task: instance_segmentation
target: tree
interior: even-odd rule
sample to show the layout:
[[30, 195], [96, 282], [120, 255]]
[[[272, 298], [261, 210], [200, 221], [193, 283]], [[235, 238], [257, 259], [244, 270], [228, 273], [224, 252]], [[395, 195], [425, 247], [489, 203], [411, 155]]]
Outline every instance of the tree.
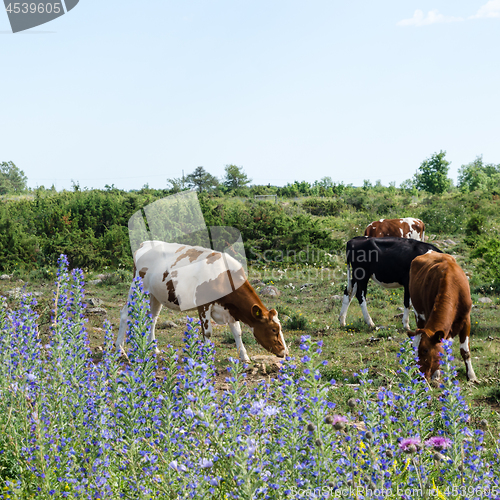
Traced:
[[172, 187], [169, 188], [171, 193], [173, 194], [178, 193], [185, 190], [186, 189], [185, 184], [186, 186], [186, 179], [183, 175], [183, 177], [177, 178], [168, 178], [167, 180], [168, 184]]
[[468, 164], [464, 165], [459, 169], [458, 184], [459, 189], [463, 192], [491, 189], [500, 185], [500, 165], [496, 166], [493, 164], [483, 164], [482, 156], [478, 156], [474, 161]]
[[238, 189], [244, 187], [250, 183], [252, 179], [249, 179], [246, 174], [241, 167], [236, 166], [231, 164], [232, 165], [226, 165], [225, 170], [225, 176], [223, 180], [223, 184], [228, 188], [233, 189]]
[[189, 187], [194, 188], [198, 190], [198, 192], [206, 191], [210, 191], [216, 188], [220, 184], [216, 177], [207, 172], [202, 166], [198, 166], [193, 173], [189, 174], [186, 178], [186, 182]]
[[430, 158], [423, 161], [419, 168], [419, 172], [415, 173], [415, 185], [418, 190], [423, 190], [433, 194], [441, 194], [451, 187], [451, 180], [447, 176], [450, 163], [445, 158], [446, 151], [441, 151], [438, 153], [434, 153]]
[[400, 189], [408, 193], [415, 194], [416, 196], [417, 192], [414, 179], [407, 179], [400, 184]]
[[22, 170], [21, 170], [11, 161], [7, 162], [2, 162], [0, 165], [0, 195], [11, 193], [19, 193], [27, 190], [27, 178]]

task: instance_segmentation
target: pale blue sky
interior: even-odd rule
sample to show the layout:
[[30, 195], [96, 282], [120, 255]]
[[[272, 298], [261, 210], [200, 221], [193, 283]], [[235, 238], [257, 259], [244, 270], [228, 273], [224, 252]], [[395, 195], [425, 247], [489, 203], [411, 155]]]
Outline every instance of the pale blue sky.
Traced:
[[336, 181], [361, 185], [364, 179], [400, 182], [413, 175], [423, 159], [442, 149], [452, 163], [450, 173], [455, 179], [458, 167], [482, 154], [485, 162], [500, 163], [500, 0], [396, 0], [391, 1], [287, 0], [200, 0], [178, 1], [82, 0], [72, 11], [54, 21], [23, 33], [11, 34], [6, 12], [0, 10], [0, 161], [14, 161], [28, 176], [30, 187], [55, 184], [58, 189], [71, 188], [71, 179], [90, 188], [114, 183], [118, 188], [166, 187], [166, 178], [190, 173], [200, 165], [219, 177], [228, 163], [242, 166], [255, 183], [281, 184], [330, 176]]

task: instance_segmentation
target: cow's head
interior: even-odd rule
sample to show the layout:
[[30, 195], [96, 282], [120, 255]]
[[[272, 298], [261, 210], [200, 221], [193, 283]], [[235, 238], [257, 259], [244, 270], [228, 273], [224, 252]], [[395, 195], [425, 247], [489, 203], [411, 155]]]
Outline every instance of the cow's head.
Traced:
[[439, 378], [440, 374], [440, 358], [443, 353], [443, 347], [441, 342], [445, 336], [445, 334], [442, 330], [434, 332], [426, 329], [418, 329], [414, 332], [408, 332], [408, 336], [412, 339], [413, 345], [418, 351], [418, 362], [421, 372], [426, 376], [427, 380]]
[[283, 334], [277, 311], [274, 309], [267, 311], [263, 310], [259, 305], [255, 304], [252, 307], [251, 312], [253, 320], [253, 333], [259, 344], [272, 353], [279, 357], [283, 357], [287, 355], [288, 351]]

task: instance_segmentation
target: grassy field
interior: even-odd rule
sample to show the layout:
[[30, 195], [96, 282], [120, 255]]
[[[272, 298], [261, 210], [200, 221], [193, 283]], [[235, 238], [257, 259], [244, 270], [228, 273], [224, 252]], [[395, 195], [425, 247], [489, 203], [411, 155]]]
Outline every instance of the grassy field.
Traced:
[[[345, 265], [339, 257], [333, 257], [331, 266], [322, 268], [311, 266], [298, 265], [290, 267], [262, 265], [249, 268], [249, 277], [258, 293], [266, 285], [275, 285], [281, 294], [277, 297], [261, 297], [265, 305], [278, 310], [291, 356], [298, 356], [301, 335], [307, 334], [324, 342], [322, 357], [329, 362], [323, 369], [323, 376], [345, 384], [356, 384], [354, 373], [364, 367], [369, 369], [370, 376], [382, 387], [391, 384], [391, 374], [397, 367], [396, 354], [405, 335], [401, 320], [403, 300], [403, 289], [385, 290], [373, 283], [369, 284], [367, 301], [369, 311], [378, 329], [372, 330], [364, 323], [360, 308], [355, 298], [349, 308], [346, 328], [340, 327], [338, 319], [345, 280]], [[458, 376], [464, 396], [469, 405], [474, 420], [488, 419], [492, 428], [500, 428], [500, 317], [498, 313], [500, 297], [490, 295], [492, 303], [481, 303], [478, 294], [473, 293], [471, 342], [472, 362], [480, 383], [473, 385], [466, 383], [464, 366], [457, 341], [454, 346]], [[100, 273], [86, 273], [86, 300], [94, 299], [100, 310], [88, 314], [88, 329], [91, 346], [95, 354], [95, 360], [99, 361], [104, 332], [101, 325], [106, 317], [111, 322], [116, 337], [118, 331], [120, 310], [126, 302], [132, 272], [115, 271], [106, 274], [100, 283], [93, 283]], [[14, 307], [17, 299], [10, 291], [23, 287], [37, 295], [41, 335], [46, 336], [49, 329], [54, 286], [53, 271], [47, 271], [45, 280], [36, 279], [23, 283], [14, 279], [0, 281], [0, 291], [8, 297], [10, 307]], [[160, 349], [169, 344], [180, 349], [186, 314], [163, 308], [157, 324], [157, 338]], [[237, 356], [234, 340], [227, 326], [214, 325], [213, 341], [216, 348], [216, 366], [219, 374], [218, 383], [223, 386], [226, 374], [227, 358]], [[258, 345], [247, 327], [243, 327], [243, 340], [250, 356], [270, 354]], [[271, 375], [264, 374], [260, 360], [249, 368], [248, 380], [255, 381]], [[458, 260], [468, 273], [475, 265], [458, 254]], [[436, 244], [453, 255], [454, 251], [439, 240]], [[337, 404], [346, 405], [346, 392], [342, 390], [343, 398]], [[178, 326], [168, 327], [164, 324], [173, 321]], [[411, 316], [411, 325], [415, 328], [415, 321]], [[459, 241], [455, 248], [462, 248]]]

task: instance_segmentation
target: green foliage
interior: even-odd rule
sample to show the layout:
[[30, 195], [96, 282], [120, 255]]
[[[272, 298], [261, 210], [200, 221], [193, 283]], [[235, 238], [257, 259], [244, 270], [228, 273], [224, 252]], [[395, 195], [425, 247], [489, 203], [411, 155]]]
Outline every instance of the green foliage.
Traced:
[[468, 207], [460, 202], [460, 198], [446, 199], [446, 203], [441, 197], [434, 197], [426, 201], [427, 206], [415, 215], [426, 223], [426, 233], [450, 234], [463, 233], [468, 216]]
[[187, 190], [187, 181], [185, 177], [180, 177], [182, 178], [171, 178], [167, 179], [167, 182], [170, 186], [170, 194], [175, 194], [179, 192]]
[[295, 181], [293, 184], [289, 183], [285, 186], [277, 189], [276, 191], [279, 196], [289, 198], [304, 196], [312, 196], [331, 197], [337, 195], [341, 195], [344, 191], [346, 187], [343, 183], [335, 184], [330, 177], [323, 177], [321, 181], [315, 181], [312, 185], [306, 181]]
[[486, 220], [484, 214], [480, 213], [474, 213], [467, 222], [465, 233], [466, 235], [465, 242], [471, 247], [476, 247], [480, 239], [480, 235], [484, 233], [485, 229]]
[[195, 169], [195, 171], [187, 176], [186, 179], [187, 186], [194, 188], [199, 192], [207, 191], [209, 192], [215, 189], [219, 184], [217, 178], [208, 172], [201, 165]]
[[15, 193], [21, 193], [27, 190], [27, 178], [22, 170], [19, 169], [13, 162], [9, 161], [0, 163], [0, 195]]
[[248, 185], [252, 181], [247, 176], [243, 169], [235, 165], [226, 165], [225, 170], [225, 175], [223, 183], [227, 188], [234, 190], [240, 189]]
[[451, 181], [447, 176], [450, 163], [445, 158], [446, 151], [441, 151], [438, 153], [434, 153], [430, 158], [423, 161], [419, 168], [419, 172], [415, 176], [415, 185], [418, 190], [422, 190], [434, 194], [443, 194], [451, 185]]
[[302, 205], [302, 208], [308, 212], [313, 215], [320, 216], [334, 216], [338, 215], [345, 206], [342, 200], [338, 199], [332, 199], [310, 198], [305, 201]]
[[487, 265], [484, 271], [484, 275], [491, 280], [492, 285], [495, 289], [500, 287], [500, 240], [496, 237], [484, 237], [481, 241], [477, 242], [476, 247], [471, 256], [476, 257], [483, 258]]
[[308, 325], [308, 322], [306, 318], [300, 313], [296, 314], [292, 314], [286, 322], [285, 327], [290, 330], [306, 330]]
[[412, 179], [407, 179], [400, 184], [400, 189], [408, 193], [412, 193], [410, 194], [415, 195], [417, 194], [417, 189], [415, 185], [415, 181]]
[[487, 165], [483, 164], [482, 156], [478, 156], [474, 161], [468, 164], [464, 165], [459, 169], [458, 184], [459, 189], [463, 192], [469, 192], [477, 190], [495, 190], [500, 191], [500, 165], [488, 164]]

